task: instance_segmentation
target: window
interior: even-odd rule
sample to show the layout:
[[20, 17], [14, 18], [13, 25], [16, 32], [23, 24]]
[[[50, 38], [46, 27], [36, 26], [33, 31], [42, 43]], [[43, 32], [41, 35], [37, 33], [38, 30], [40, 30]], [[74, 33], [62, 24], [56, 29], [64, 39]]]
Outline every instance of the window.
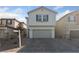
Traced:
[[0, 19], [0, 24], [2, 24], [2, 19]]
[[48, 20], [48, 15], [36, 15], [36, 21], [45, 22], [49, 21]]
[[6, 24], [12, 24], [12, 19], [6, 19]]
[[36, 15], [36, 21], [42, 21], [42, 15]]
[[76, 23], [78, 26], [79, 24], [79, 14], [77, 14], [75, 15]]
[[68, 18], [68, 22], [75, 22], [75, 16], [69, 16]]
[[43, 21], [48, 21], [48, 15], [43, 15]]

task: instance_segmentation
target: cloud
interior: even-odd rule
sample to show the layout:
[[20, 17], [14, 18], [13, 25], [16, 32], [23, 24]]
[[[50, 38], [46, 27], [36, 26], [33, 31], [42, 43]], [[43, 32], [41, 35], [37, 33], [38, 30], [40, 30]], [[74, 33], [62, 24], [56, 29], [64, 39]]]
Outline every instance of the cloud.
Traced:
[[[25, 22], [26, 23], [26, 19], [25, 19], [25, 16], [24, 16], [25, 14], [24, 13], [27, 13], [22, 9], [21, 8], [17, 8], [12, 11], [9, 11], [10, 9], [9, 7], [0, 7], [0, 16], [1, 18], [16, 18], [18, 20], [22, 22]], [[9, 12], [8, 11], [9, 11]]]
[[9, 10], [9, 8], [7, 7], [1, 7], [0, 10], [0, 12], [5, 12]]
[[11, 13], [7, 12], [3, 12], [1, 13], [0, 14], [0, 18], [14, 18], [18, 20], [19, 21], [26, 23], [26, 21], [25, 16], [24, 18], [21, 14]]
[[57, 10], [64, 7], [65, 6], [58, 6], [54, 7], [54, 10]]
[[15, 8], [17, 9], [13, 10], [13, 12], [15, 15], [17, 19], [18, 20], [22, 22], [26, 23], [25, 15], [28, 14], [21, 8]]
[[17, 8], [17, 10], [16, 8], [14, 12], [18, 14], [26, 13], [25, 12], [23, 9], [19, 8]]
[[16, 18], [18, 15], [14, 13], [11, 13], [3, 12], [1, 13], [0, 14], [0, 18]]
[[58, 14], [56, 18], [56, 20], [58, 20], [65, 15], [73, 11], [70, 10], [67, 10], [63, 12]]

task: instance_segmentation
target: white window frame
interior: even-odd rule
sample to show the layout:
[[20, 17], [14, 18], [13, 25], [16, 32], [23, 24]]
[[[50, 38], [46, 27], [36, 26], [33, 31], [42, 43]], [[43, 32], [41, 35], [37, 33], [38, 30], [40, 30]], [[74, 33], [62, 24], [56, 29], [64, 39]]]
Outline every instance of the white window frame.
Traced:
[[40, 21], [36, 19], [36, 22], [42, 22], [42, 15], [41, 14], [38, 14], [35, 16], [37, 17], [37, 15], [39, 16], [40, 15], [41, 17], [41, 21]]
[[[44, 20], [44, 15], [48, 15], [46, 14], [38, 14], [36, 15], [41, 15], [41, 21], [37, 21], [36, 19], [36, 22], [48, 22], [48, 20], [44, 21], [43, 18]], [[48, 17], [48, 19], [49, 19], [49, 18]]]
[[6, 22], [7, 20], [7, 24], [12, 24], [12, 19], [7, 19]]
[[48, 18], [46, 17], [48, 19], [44, 20], [44, 16], [48, 16], [49, 15], [43, 15], [43, 22], [48, 22], [49, 17]]
[[72, 15], [68, 17], [68, 22], [75, 22], [75, 16]]

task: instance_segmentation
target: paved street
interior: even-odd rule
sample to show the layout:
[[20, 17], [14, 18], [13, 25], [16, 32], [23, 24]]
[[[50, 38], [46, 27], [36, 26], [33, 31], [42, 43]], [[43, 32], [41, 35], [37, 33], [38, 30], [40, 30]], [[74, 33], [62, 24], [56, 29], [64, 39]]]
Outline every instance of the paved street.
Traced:
[[27, 52], [25, 53], [29, 52], [31, 53], [34, 52], [51, 52], [49, 53], [56, 52], [79, 52], [79, 40], [78, 39], [70, 40], [56, 39], [28, 39], [27, 42], [26, 46], [19, 50], [18, 52]]

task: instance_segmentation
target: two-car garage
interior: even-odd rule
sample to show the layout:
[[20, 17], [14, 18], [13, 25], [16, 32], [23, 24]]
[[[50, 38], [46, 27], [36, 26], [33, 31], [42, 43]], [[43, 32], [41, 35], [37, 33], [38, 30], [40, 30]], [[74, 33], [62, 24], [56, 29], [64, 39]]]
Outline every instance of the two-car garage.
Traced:
[[33, 38], [52, 38], [52, 31], [50, 30], [33, 30]]
[[33, 29], [31, 35], [32, 33], [32, 38], [54, 38], [55, 35], [54, 30], [50, 29]]

